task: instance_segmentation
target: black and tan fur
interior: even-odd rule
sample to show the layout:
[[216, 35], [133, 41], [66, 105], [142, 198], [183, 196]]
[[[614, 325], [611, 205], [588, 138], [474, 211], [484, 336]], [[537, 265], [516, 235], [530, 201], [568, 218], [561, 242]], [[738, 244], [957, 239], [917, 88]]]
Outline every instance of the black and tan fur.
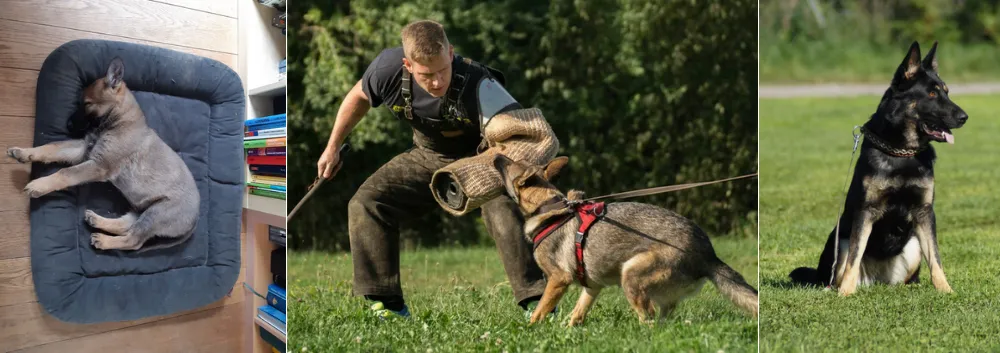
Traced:
[[[181, 158], [147, 126], [144, 114], [123, 80], [125, 66], [119, 57], [111, 62], [105, 76], [96, 80], [84, 90], [82, 104], [87, 117], [96, 120], [96, 127], [87, 131], [84, 139], [60, 141], [33, 148], [11, 148], [6, 151], [8, 156], [22, 163], [65, 163], [71, 165], [53, 174], [31, 181], [23, 190], [34, 199], [55, 191], [86, 183], [108, 181], [119, 189], [132, 206], [132, 211], [118, 218], [106, 218], [89, 209], [85, 214], [85, 221], [99, 231], [92, 232], [91, 243], [97, 249], [148, 250], [177, 245], [187, 240], [194, 233], [199, 213], [200, 197], [191, 172]], [[164, 242], [144, 247], [145, 242], [155, 237], [166, 238]]]
[[[930, 269], [930, 279], [935, 288], [943, 292], [953, 292], [943, 272], [938, 244], [934, 208], [934, 178], [933, 167], [935, 156], [931, 141], [954, 143], [950, 130], [962, 127], [968, 119], [967, 114], [948, 97], [948, 87], [937, 74], [936, 42], [922, 61], [918, 43], [914, 42], [897, 70], [876, 111], [865, 125], [865, 136], [839, 222], [839, 242], [834, 280], [840, 294], [844, 296], [854, 294], [858, 286], [875, 283], [896, 284], [917, 282], [922, 254]], [[836, 229], [830, 233], [817, 269], [802, 267], [791, 272], [790, 277], [799, 284], [830, 285], [834, 264], [834, 247]], [[900, 154], [901, 150], [913, 151], [914, 155]], [[882, 141], [885, 148], [873, 141]]]
[[[723, 295], [756, 318], [758, 304], [757, 291], [747, 283], [741, 275], [718, 258], [707, 235], [693, 222], [663, 208], [635, 202], [606, 203], [606, 214], [590, 228], [584, 250], [586, 285], [569, 320], [570, 327], [581, 323], [603, 287], [620, 285], [632, 307], [643, 322], [651, 322], [658, 308], [660, 319], [668, 316], [681, 300], [698, 292], [706, 280], [712, 281]], [[570, 191], [567, 197], [549, 182], [569, 160], [565, 157], [558, 157], [545, 166], [533, 166], [498, 155], [494, 162], [503, 177], [507, 194], [516, 201], [525, 217], [525, 234], [530, 239], [536, 230], [561, 216], [574, 212], [564, 201], [582, 199], [582, 192]], [[576, 261], [574, 249], [574, 237], [580, 221], [572, 219], [552, 232], [534, 251], [534, 258], [547, 277], [547, 286], [538, 306], [531, 316], [531, 324], [540, 321], [555, 307], [575, 279]]]

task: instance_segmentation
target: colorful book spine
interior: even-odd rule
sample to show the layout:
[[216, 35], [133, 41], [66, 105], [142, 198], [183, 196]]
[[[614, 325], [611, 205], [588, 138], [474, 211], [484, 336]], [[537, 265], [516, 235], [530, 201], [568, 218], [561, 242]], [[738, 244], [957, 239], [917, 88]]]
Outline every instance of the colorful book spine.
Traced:
[[251, 187], [249, 187], [251, 194], [261, 196], [275, 198], [285, 200], [287, 195], [284, 193], [273, 190], [269, 190]]
[[256, 183], [250, 182], [251, 183], [247, 183], [247, 185], [263, 189], [275, 190], [277, 191], [286, 192], [286, 187], [282, 186], [273, 185], [260, 183]]
[[284, 186], [286, 184], [286, 180], [284, 177], [280, 177], [264, 175], [258, 175], [252, 174], [250, 179], [254, 182], [270, 184], [280, 185]]
[[286, 173], [286, 166], [258, 165], [250, 164], [249, 167], [251, 172], [254, 172], [262, 174], [278, 176], [285, 177]]
[[280, 128], [271, 129], [256, 131], [251, 131], [245, 132], [245, 140], [262, 139], [267, 138], [280, 137], [285, 136], [286, 130], [283, 126]]
[[246, 160], [247, 164], [254, 165], [269, 165], [284, 166], [286, 163], [286, 158], [283, 156], [248, 156]]
[[284, 120], [279, 122], [269, 123], [265, 124], [252, 126], [247, 126], [244, 131], [257, 131], [276, 128], [283, 128], [286, 126]]
[[265, 147], [263, 148], [252, 148], [247, 150], [247, 156], [286, 156], [286, 147]]
[[244, 148], [251, 148], [274, 147], [286, 147], [286, 137], [279, 137], [277, 138], [258, 139], [252, 140], [244, 140]]
[[278, 114], [274, 115], [251, 119], [245, 121], [245, 126], [249, 127], [254, 126], [267, 124], [280, 122], [284, 123], [286, 119], [286, 114]]

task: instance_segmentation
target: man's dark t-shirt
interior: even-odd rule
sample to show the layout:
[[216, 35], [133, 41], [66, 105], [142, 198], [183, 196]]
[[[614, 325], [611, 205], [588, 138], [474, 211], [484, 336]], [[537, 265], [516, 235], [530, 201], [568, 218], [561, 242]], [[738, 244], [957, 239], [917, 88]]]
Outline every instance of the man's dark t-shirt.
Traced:
[[[410, 123], [414, 130], [414, 143], [438, 152], [448, 154], [473, 154], [480, 142], [478, 101], [476, 102], [476, 85], [483, 75], [482, 71], [465, 63], [462, 57], [456, 54], [453, 59], [451, 87], [444, 97], [434, 98], [414, 81], [415, 77], [411, 77], [412, 87], [411, 92], [413, 119]], [[373, 108], [385, 105], [401, 120], [408, 121], [404, 113], [405, 101], [401, 92], [404, 53], [402, 47], [383, 50], [371, 63], [364, 74], [362, 80], [363, 91], [369, 99]], [[441, 109], [450, 90], [456, 87], [456, 72], [467, 76], [465, 87], [458, 102], [458, 116], [450, 118], [448, 123], [442, 125], [426, 123], [422, 118], [443, 119]], [[446, 137], [441, 132], [446, 130], [451, 137]], [[454, 136], [455, 131], [462, 131], [461, 135]]]

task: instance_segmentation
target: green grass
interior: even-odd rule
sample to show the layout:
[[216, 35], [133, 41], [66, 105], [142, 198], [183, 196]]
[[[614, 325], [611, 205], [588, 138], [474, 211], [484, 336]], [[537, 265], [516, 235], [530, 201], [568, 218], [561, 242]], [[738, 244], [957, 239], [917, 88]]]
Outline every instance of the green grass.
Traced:
[[[819, 41], [793, 44], [762, 39], [760, 57], [760, 79], [763, 84], [804, 83], [872, 83], [887, 84], [891, 81], [893, 74], [905, 56], [909, 43], [897, 46], [886, 46], [864, 43], [841, 43], [834, 41]], [[1000, 65], [995, 65], [1000, 59], [1000, 51], [997, 46], [984, 44], [972, 45], [962, 45], [951, 43], [942, 43], [937, 51], [940, 64], [939, 72], [948, 83], [971, 82], [993, 82], [1000, 81]], [[921, 43], [922, 54], [926, 54], [932, 43]]]
[[761, 167], [760, 188], [761, 352], [784, 351], [818, 352], [889, 351], [947, 351], [951, 352], [1000, 351], [1000, 225], [996, 221], [1000, 205], [1000, 157], [995, 148], [1000, 122], [994, 115], [998, 96], [962, 96], [957, 91], [952, 99], [968, 112], [970, 119], [963, 129], [954, 130], [956, 145], [937, 144], [935, 212], [943, 267], [955, 294], [939, 294], [929, 282], [929, 272], [925, 264], [921, 270], [921, 283], [917, 285], [862, 287], [854, 296], [842, 298], [832, 291], [798, 288], [789, 285], [788, 273], [798, 266], [815, 266], [828, 235], [834, 225], [844, 198], [843, 188], [852, 146], [851, 128], [865, 122], [878, 104], [879, 98], [762, 100], [760, 104], [760, 143]]
[[[684, 351], [715, 352], [755, 352], [757, 348], [757, 323], [723, 299], [709, 282], [698, 296], [688, 299], [679, 306], [672, 319], [653, 328], [641, 325], [618, 287], [604, 289], [583, 326], [572, 328], [563, 326], [580, 291], [575, 285], [560, 303], [558, 316], [552, 321], [529, 327], [522, 311], [515, 303], [495, 249], [481, 247], [472, 249], [449, 248], [403, 252], [401, 261], [403, 288], [413, 316], [408, 320], [380, 321], [374, 317], [363, 299], [351, 296], [352, 264], [348, 253], [291, 252], [289, 258], [289, 352], [392, 351], [427, 352], [478, 351], [501, 352], [637, 351], [645, 352]], [[713, 240], [718, 255], [746, 277], [753, 286], [757, 283], [756, 238], [719, 237]]]

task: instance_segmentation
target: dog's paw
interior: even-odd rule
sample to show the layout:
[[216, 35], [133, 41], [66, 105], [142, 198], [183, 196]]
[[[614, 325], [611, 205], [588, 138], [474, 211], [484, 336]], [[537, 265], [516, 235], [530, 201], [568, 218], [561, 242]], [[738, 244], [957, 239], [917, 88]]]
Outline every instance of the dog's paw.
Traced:
[[97, 228], [101, 228], [97, 225], [99, 217], [95, 212], [91, 210], [86, 210], [84, 219], [87, 224], [91, 226]]
[[25, 186], [23, 190], [29, 197], [33, 198], [37, 198], [42, 196], [50, 192], [44, 185], [44, 182], [39, 182], [39, 179], [34, 181], [30, 182]]
[[103, 250], [107, 249], [108, 241], [110, 237], [105, 234], [94, 232], [91, 236], [91, 243], [95, 248]]
[[571, 317], [567, 325], [568, 327], [572, 327], [580, 325], [584, 323], [584, 318], [580, 317]]
[[7, 149], [7, 156], [21, 163], [27, 163], [31, 162], [31, 156], [24, 149], [16, 147], [12, 147]]

